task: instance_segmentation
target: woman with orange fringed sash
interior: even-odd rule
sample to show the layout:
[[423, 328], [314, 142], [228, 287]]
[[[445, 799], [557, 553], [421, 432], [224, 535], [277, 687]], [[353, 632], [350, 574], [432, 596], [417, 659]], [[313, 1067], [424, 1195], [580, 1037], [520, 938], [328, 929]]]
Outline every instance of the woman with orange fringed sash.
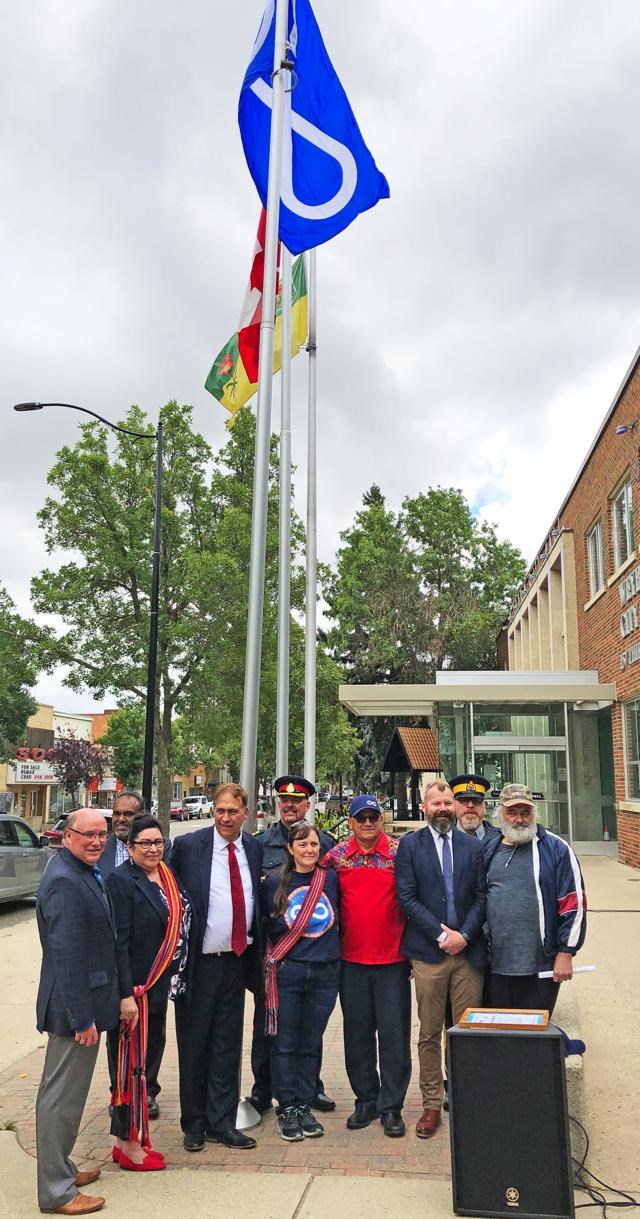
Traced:
[[163, 862], [164, 839], [160, 825], [154, 817], [144, 814], [133, 819], [128, 840], [129, 860], [116, 869], [106, 880], [116, 919], [118, 964], [122, 984], [135, 998], [140, 1019], [133, 1031], [126, 1027], [108, 1033], [112, 1055], [117, 1065], [116, 1086], [112, 1096], [111, 1133], [117, 1138], [111, 1157], [124, 1169], [130, 1171], [159, 1171], [165, 1168], [164, 1156], [152, 1148], [150, 1139], [146, 1074], [147, 1065], [153, 1061], [156, 1072], [164, 1047], [167, 1001], [186, 990], [186, 969], [191, 913], [189, 900], [170, 867]]

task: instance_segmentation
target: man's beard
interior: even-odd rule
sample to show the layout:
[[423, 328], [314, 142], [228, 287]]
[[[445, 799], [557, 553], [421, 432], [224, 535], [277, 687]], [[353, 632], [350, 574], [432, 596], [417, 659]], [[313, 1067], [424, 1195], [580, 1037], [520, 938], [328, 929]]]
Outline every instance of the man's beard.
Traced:
[[534, 818], [529, 825], [518, 826], [508, 823], [501, 813], [500, 818], [501, 826], [504, 838], [509, 842], [515, 845], [520, 845], [528, 843], [532, 841], [536, 835], [536, 823]]
[[446, 833], [455, 826], [456, 820], [455, 813], [439, 812], [432, 817], [432, 824], [435, 830], [440, 833]]

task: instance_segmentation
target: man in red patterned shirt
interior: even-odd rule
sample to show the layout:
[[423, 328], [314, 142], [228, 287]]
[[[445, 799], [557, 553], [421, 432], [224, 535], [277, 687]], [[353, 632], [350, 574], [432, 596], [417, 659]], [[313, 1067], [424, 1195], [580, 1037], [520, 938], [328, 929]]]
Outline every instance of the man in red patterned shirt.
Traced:
[[340, 886], [341, 955], [342, 959], [340, 997], [343, 1014], [346, 1071], [355, 1096], [355, 1109], [345, 1123], [350, 1130], [365, 1128], [379, 1116], [386, 1136], [401, 1137], [406, 1133], [402, 1110], [411, 1074], [410, 1029], [411, 1001], [409, 976], [410, 967], [400, 948], [406, 922], [396, 898], [394, 871], [398, 842], [384, 834], [382, 811], [374, 795], [360, 795], [351, 800], [349, 811], [350, 837], [326, 853], [322, 865], [336, 869]]

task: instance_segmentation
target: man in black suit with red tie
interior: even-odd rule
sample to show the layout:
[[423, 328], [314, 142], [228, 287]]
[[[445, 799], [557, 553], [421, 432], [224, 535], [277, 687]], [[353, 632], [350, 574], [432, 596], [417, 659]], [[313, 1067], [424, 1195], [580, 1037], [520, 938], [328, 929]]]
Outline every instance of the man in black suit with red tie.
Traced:
[[215, 793], [214, 826], [178, 837], [174, 842], [171, 863], [192, 902], [194, 920], [190, 940], [187, 995], [174, 1003], [179, 1057], [181, 1120], [186, 1151], [201, 1151], [206, 1141], [219, 1142], [233, 1149], [255, 1148], [255, 1140], [236, 1129], [245, 990], [260, 961], [259, 926], [259, 891], [263, 849], [253, 837], [241, 830], [247, 815], [248, 793], [238, 784], [222, 784]]

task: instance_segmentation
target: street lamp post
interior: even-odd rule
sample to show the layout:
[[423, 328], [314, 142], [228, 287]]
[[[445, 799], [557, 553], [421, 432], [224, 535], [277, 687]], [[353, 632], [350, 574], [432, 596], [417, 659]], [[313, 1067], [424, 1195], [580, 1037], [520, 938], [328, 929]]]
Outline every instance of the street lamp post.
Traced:
[[160, 552], [162, 477], [162, 446], [163, 426], [160, 420], [155, 433], [140, 433], [115, 424], [89, 409], [74, 404], [46, 402], [27, 402], [14, 405], [15, 412], [27, 412], [39, 410], [49, 406], [57, 406], [78, 411], [96, 419], [114, 431], [141, 439], [156, 439], [156, 460], [154, 526], [150, 611], [144, 752], [142, 793], [147, 809], [151, 807], [156, 686]]

